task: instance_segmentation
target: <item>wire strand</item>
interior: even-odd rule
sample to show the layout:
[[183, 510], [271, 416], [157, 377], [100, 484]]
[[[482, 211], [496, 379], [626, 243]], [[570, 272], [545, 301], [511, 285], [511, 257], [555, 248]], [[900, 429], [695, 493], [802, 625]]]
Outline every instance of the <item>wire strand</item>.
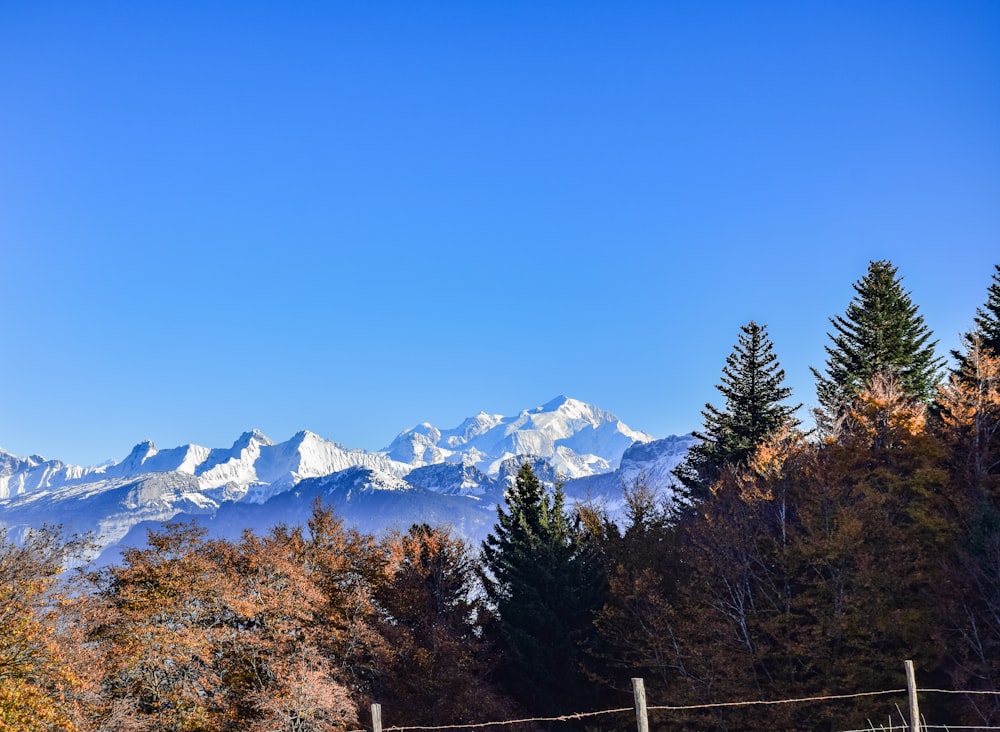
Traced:
[[733, 702], [724, 702], [696, 705], [674, 706], [651, 706], [646, 709], [651, 710], [686, 711], [704, 709], [760, 705], [773, 705], [835, 700], [886, 695], [897, 695], [907, 693], [904, 689], [870, 692], [862, 692], [850, 694], [817, 696], [777, 700], [760, 700]]
[[[879, 696], [902, 695], [907, 693], [907, 689], [890, 690], [831, 695], [825, 695], [774, 700], [755, 700], [687, 705], [662, 705], [648, 706], [646, 711], [690, 711], [753, 706], [764, 706], [831, 701]], [[550, 717], [537, 717], [476, 723], [451, 724], [440, 726], [383, 726], [383, 732], [424, 732], [444, 730], [459, 730], [480, 729], [532, 723], [570, 721], [623, 713], [633, 712], [635, 708], [628, 707], [598, 711], [574, 713]], [[916, 693], [933, 693], [963, 695], [983, 695], [1000, 696], [1000, 691], [951, 690], [931, 688], [918, 688]], [[920, 725], [927, 729], [964, 730], [1000, 730], [1000, 727], [947, 725]], [[871, 732], [871, 728], [860, 730], [848, 730], [843, 732]], [[368, 732], [360, 729], [347, 732]]]
[[475, 729], [487, 727], [530, 723], [535, 722], [554, 722], [575, 720], [600, 716], [630, 712], [635, 710], [631, 707], [569, 714], [552, 717], [541, 717], [479, 723], [474, 723], [438, 726], [388, 726], [383, 728], [384, 732], [398, 732], [424, 730], [446, 730]]

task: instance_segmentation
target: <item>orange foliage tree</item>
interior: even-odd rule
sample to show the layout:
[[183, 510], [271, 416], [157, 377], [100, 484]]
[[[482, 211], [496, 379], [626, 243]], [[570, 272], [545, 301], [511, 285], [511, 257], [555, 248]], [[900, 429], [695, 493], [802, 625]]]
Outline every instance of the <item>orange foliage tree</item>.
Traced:
[[[899, 687], [901, 659], [913, 658], [929, 681], [941, 670], [943, 648], [932, 637], [937, 617], [932, 593], [949, 580], [941, 559], [955, 541], [956, 529], [950, 517], [946, 453], [939, 438], [927, 431], [926, 407], [904, 394], [892, 378], [877, 376], [849, 404], [835, 434], [820, 442], [791, 429], [779, 430], [761, 444], [745, 465], [725, 469], [703, 502], [679, 523], [675, 583], [657, 581], [663, 595], [621, 582], [630, 575], [620, 567], [612, 572], [613, 595], [599, 621], [604, 637], [624, 645], [607, 631], [628, 627], [619, 618], [643, 619], [640, 628], [656, 628], [659, 642], [646, 644], [646, 653], [659, 655], [642, 661], [660, 672], [662, 688], [656, 690], [674, 703], [700, 703], [846, 693]], [[657, 723], [693, 729], [761, 728], [766, 726], [826, 728], [852, 714], [864, 721], [865, 707], [844, 703], [837, 706], [725, 709], [706, 715], [667, 715]], [[650, 577], [644, 567], [635, 577]], [[638, 629], [627, 640], [639, 641]]]
[[71, 596], [63, 577], [69, 563], [81, 560], [88, 547], [84, 540], [65, 537], [57, 526], [28, 531], [21, 542], [9, 541], [6, 529], [0, 529], [0, 730], [20, 731], [45, 730], [76, 730], [83, 724], [91, 689], [83, 650], [79, 650], [74, 626], [66, 622]]
[[234, 716], [246, 722], [253, 720], [252, 729], [309, 731], [340, 729], [356, 723], [356, 706], [334, 661], [319, 650], [326, 638], [326, 600], [308, 563], [310, 543], [301, 530], [278, 526], [262, 539], [247, 531], [238, 544], [215, 543], [211, 550], [227, 578], [227, 611], [217, 653], [223, 682]]
[[123, 709], [128, 708], [133, 714], [125, 728], [150, 725], [159, 730], [222, 729], [220, 709], [223, 688], [214, 657], [226, 603], [225, 585], [218, 567], [204, 551], [204, 530], [192, 524], [169, 524], [163, 532], [148, 532], [148, 548], [124, 550], [121, 563], [95, 575], [99, 602], [94, 606], [91, 638], [103, 651], [105, 691], [114, 714], [125, 717]]
[[[277, 527], [262, 539], [247, 531], [238, 543], [204, 540], [204, 530], [191, 524], [168, 524], [162, 532], [149, 532], [148, 548], [125, 550], [122, 564], [108, 568], [94, 576], [98, 591], [92, 610], [89, 636], [101, 653], [104, 693], [103, 726], [116, 730], [202, 730], [259, 729], [307, 732], [345, 729], [357, 723], [357, 705], [348, 689], [350, 671], [332, 651], [342, 610], [333, 606], [323, 587], [329, 562], [317, 561], [316, 542], [299, 528]], [[333, 522], [328, 513], [317, 507], [313, 521]]]
[[[955, 521], [962, 534], [948, 557], [949, 580], [938, 594], [940, 613], [939, 631], [948, 653], [948, 675], [956, 687], [973, 690], [995, 690], [1000, 688], [1000, 357], [974, 334], [965, 338], [966, 352], [960, 360], [961, 368], [940, 390], [938, 400], [939, 420], [938, 431], [950, 451], [951, 495]], [[979, 724], [997, 724], [1000, 720], [1000, 700], [990, 696], [971, 695], [963, 699], [963, 710]]]

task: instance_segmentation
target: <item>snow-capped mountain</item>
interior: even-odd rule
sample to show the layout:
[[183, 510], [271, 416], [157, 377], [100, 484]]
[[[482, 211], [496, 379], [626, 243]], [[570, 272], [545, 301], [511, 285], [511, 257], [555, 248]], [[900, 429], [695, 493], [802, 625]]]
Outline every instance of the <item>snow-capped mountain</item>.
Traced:
[[0, 500], [53, 485], [60, 485], [80, 478], [87, 472], [84, 468], [65, 464], [57, 460], [49, 460], [37, 455], [22, 459], [0, 450]]
[[91, 532], [103, 548], [143, 541], [142, 527], [169, 520], [195, 519], [221, 535], [244, 527], [265, 528], [280, 522], [295, 523], [317, 495], [334, 504], [350, 522], [365, 530], [404, 529], [415, 521], [452, 524], [472, 540], [482, 538], [495, 521], [495, 509], [524, 459], [530, 460], [543, 481], [564, 481], [568, 496], [583, 500], [599, 496], [610, 506], [620, 505], [621, 486], [642, 475], [653, 485], [669, 486], [669, 472], [682, 458], [693, 438], [675, 436], [662, 441], [628, 427], [612, 414], [565, 396], [510, 417], [480, 413], [450, 430], [424, 423], [400, 433], [386, 449], [377, 452], [349, 449], [305, 430], [277, 444], [257, 430], [244, 433], [228, 448], [208, 448], [192, 444], [160, 450], [150, 441], [139, 442], [121, 462], [83, 468], [36, 456], [22, 459], [0, 450], [0, 525], [13, 537], [43, 523], [60, 523], [73, 532]]
[[479, 413], [452, 430], [442, 430], [425, 423], [401, 433], [385, 451], [391, 458], [415, 466], [451, 462], [473, 465], [489, 475], [495, 475], [503, 461], [515, 456], [528, 454], [546, 458], [565, 478], [578, 478], [616, 469], [623, 453], [634, 442], [649, 442], [655, 439], [651, 435], [631, 429], [612, 414], [580, 401], [561, 396], [545, 404], [512, 417]]

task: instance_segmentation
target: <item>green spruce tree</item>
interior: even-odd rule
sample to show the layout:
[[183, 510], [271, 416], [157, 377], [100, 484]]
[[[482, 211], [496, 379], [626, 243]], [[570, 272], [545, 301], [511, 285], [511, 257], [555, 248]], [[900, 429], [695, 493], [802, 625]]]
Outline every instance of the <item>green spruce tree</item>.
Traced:
[[564, 513], [564, 497], [560, 486], [550, 493], [541, 483], [528, 463], [521, 467], [514, 486], [507, 492], [505, 504], [498, 507], [498, 522], [482, 546], [484, 588], [498, 618], [500, 644], [505, 653], [503, 682], [513, 697], [533, 713], [548, 714], [579, 710], [589, 705], [589, 683], [583, 671], [583, 648], [594, 633], [593, 617], [606, 596], [606, 576], [595, 542]]
[[987, 290], [988, 297], [984, 306], [978, 309], [975, 319], [976, 329], [982, 340], [983, 346], [991, 350], [993, 355], [1000, 356], [1000, 265], [995, 265], [995, 270], [992, 281]]
[[710, 487], [720, 476], [725, 466], [745, 464], [758, 445], [782, 426], [799, 424], [793, 415], [801, 405], [790, 406], [784, 403], [791, 395], [791, 389], [782, 385], [785, 374], [778, 362], [765, 327], [753, 321], [743, 326], [733, 351], [727, 358], [721, 381], [716, 387], [726, 400], [722, 409], [707, 403], [702, 413], [704, 424], [702, 431], [692, 434], [701, 441], [690, 449], [686, 458], [673, 473], [688, 501], [698, 501], [708, 496]]
[[978, 342], [980, 348], [985, 349], [993, 355], [1000, 356], [1000, 265], [995, 265], [995, 270], [992, 281], [987, 290], [987, 300], [983, 307], [977, 308], [974, 320], [974, 327], [970, 332], [963, 334], [962, 341], [965, 351], [953, 350], [952, 355], [956, 361], [956, 366], [952, 372], [961, 378], [971, 344]]
[[854, 397], [869, 386], [874, 375], [883, 374], [898, 379], [906, 395], [927, 404], [933, 399], [943, 361], [934, 354], [935, 341], [930, 341], [931, 334], [917, 308], [903, 288], [895, 266], [889, 260], [872, 261], [865, 276], [853, 285], [856, 294], [843, 315], [830, 318], [835, 332], [828, 335], [833, 343], [825, 347], [828, 357], [825, 373], [812, 369], [817, 381], [817, 396], [820, 406], [816, 413], [817, 421], [821, 428], [831, 428]]

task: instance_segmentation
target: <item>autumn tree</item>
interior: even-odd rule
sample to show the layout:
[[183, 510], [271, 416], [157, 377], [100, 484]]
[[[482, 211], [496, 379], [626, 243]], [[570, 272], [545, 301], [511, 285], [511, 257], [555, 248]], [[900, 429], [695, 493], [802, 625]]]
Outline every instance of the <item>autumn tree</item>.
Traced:
[[534, 713], [552, 713], [584, 708], [592, 701], [588, 696], [589, 684], [583, 672], [582, 646], [593, 633], [593, 616], [603, 601], [606, 579], [595, 544], [566, 514], [561, 486], [548, 492], [527, 463], [522, 466], [498, 511], [498, 522], [481, 547], [485, 571], [483, 578], [486, 594], [498, 619], [500, 642], [506, 656], [502, 679], [512, 695]]
[[6, 529], [0, 527], [0, 731], [76, 730], [85, 714], [87, 671], [73, 655], [74, 629], [63, 614], [71, 595], [62, 576], [70, 563], [80, 561], [86, 553], [88, 543], [78, 538], [65, 536], [57, 526], [28, 531], [17, 544], [9, 538]]
[[[891, 687], [900, 658], [914, 658], [930, 679], [937, 677], [943, 647], [927, 637], [937, 618], [931, 597], [948, 579], [941, 560], [956, 536], [947, 508], [947, 480], [941, 443], [927, 431], [926, 405], [908, 396], [896, 380], [879, 375], [853, 399], [839, 423], [840, 431], [822, 441], [809, 440], [794, 429], [781, 429], [760, 444], [746, 464], [726, 467], [705, 501], [682, 522], [681, 565], [686, 571], [671, 597], [670, 607], [656, 614], [660, 632], [674, 644], [663, 644], [663, 681], [672, 699], [691, 704], [731, 701], [742, 698], [780, 698]], [[769, 710], [764, 718], [758, 709], [716, 709], [708, 715], [693, 713], [670, 719], [688, 729], [806, 728], [830, 729], [848, 714], [863, 714], [864, 708], [846, 702], [835, 709], [806, 707]]]
[[[908, 391], [899, 378], [877, 373], [846, 407], [836, 433], [818, 447], [815, 458], [796, 487], [793, 583], [796, 588], [794, 606], [811, 621], [801, 626], [795, 638], [816, 674], [816, 682], [829, 691], [889, 688], [897, 680], [899, 658], [913, 658], [927, 680], [938, 679], [942, 649], [927, 629], [935, 627], [934, 591], [949, 582], [941, 560], [957, 535], [948, 510], [948, 483], [943, 446], [927, 428], [927, 405]], [[846, 705], [860, 715], [863, 708]]]
[[246, 531], [238, 544], [214, 541], [208, 549], [223, 571], [228, 588], [226, 617], [220, 619], [225, 629], [217, 645], [218, 668], [233, 716], [254, 729], [305, 732], [342, 729], [357, 722], [357, 706], [334, 659], [320, 652], [327, 639], [327, 603], [307, 560], [309, 543], [301, 529], [279, 525], [262, 538]]
[[94, 575], [101, 603], [96, 610], [90, 640], [101, 648], [105, 666], [104, 685], [113, 708], [121, 709], [124, 703], [132, 704], [135, 725], [148, 724], [159, 730], [222, 729], [222, 682], [215, 667], [215, 651], [226, 600], [217, 567], [203, 551], [205, 530], [193, 524], [167, 524], [162, 532], [149, 531], [146, 548], [129, 548], [122, 553], [122, 562]]
[[719, 478], [726, 467], [745, 464], [757, 446], [772, 433], [786, 424], [798, 424], [793, 415], [800, 405], [791, 406], [785, 403], [791, 395], [791, 389], [783, 385], [785, 374], [778, 361], [765, 327], [753, 321], [742, 327], [733, 352], [727, 357], [720, 384], [715, 385], [724, 398], [723, 406], [717, 407], [709, 403], [702, 412], [704, 422], [702, 430], [692, 433], [699, 441], [689, 451], [685, 459], [674, 472], [688, 498], [697, 501], [705, 499], [712, 484]]
[[[974, 333], [963, 338], [967, 349], [960, 360], [961, 367], [939, 391], [937, 428], [948, 449], [951, 478], [949, 495], [960, 538], [947, 558], [949, 581], [937, 594], [940, 610], [940, 622], [948, 655], [947, 671], [955, 687], [974, 690], [991, 690], [1000, 687], [1000, 522], [1000, 357]], [[974, 695], [963, 699], [964, 710], [980, 724], [1000, 723], [1000, 703], [990, 696]]]
[[431, 725], [480, 722], [510, 717], [511, 705], [495, 688], [492, 678], [497, 666], [496, 651], [484, 636], [483, 625], [489, 617], [478, 584], [476, 561], [465, 544], [446, 529], [421, 524], [412, 526], [406, 534], [392, 533], [381, 541], [388, 558], [386, 581], [377, 589], [377, 599], [385, 614], [382, 632], [387, 641], [388, 657], [383, 661], [378, 683], [379, 699], [399, 723]]
[[853, 285], [856, 294], [843, 315], [830, 318], [835, 332], [828, 335], [833, 343], [825, 347], [828, 356], [825, 371], [812, 370], [817, 382], [817, 395], [820, 407], [817, 411], [817, 422], [828, 431], [849, 405], [854, 397], [867, 387], [876, 374], [885, 374], [897, 379], [906, 395], [926, 404], [933, 399], [943, 361], [934, 354], [935, 341], [930, 341], [931, 335], [909, 294], [903, 288], [895, 266], [888, 261], [872, 261], [865, 276]]
[[[676, 641], [668, 658], [672, 666], [667, 683], [672, 696], [690, 704], [723, 702], [736, 699], [790, 696], [806, 688], [807, 672], [793, 641], [798, 625], [804, 622], [793, 607], [795, 485], [798, 476], [811, 458], [811, 450], [798, 430], [786, 423], [759, 444], [745, 464], [727, 466], [711, 489], [711, 494], [681, 525], [681, 565], [686, 571], [675, 592], [670, 628]], [[776, 709], [763, 718], [756, 709], [693, 713], [681, 721], [690, 729], [742, 729], [769, 726], [794, 728], [791, 709]]]
[[316, 646], [303, 642], [295, 645], [294, 649], [275, 658], [269, 670], [274, 675], [271, 683], [256, 690], [250, 697], [258, 717], [248, 728], [256, 732], [331, 732], [345, 730], [357, 724], [357, 708], [347, 687], [336, 681], [333, 664], [321, 654]]
[[[167, 524], [162, 531], [150, 531], [147, 548], [130, 548], [123, 552], [122, 563], [95, 574], [98, 603], [92, 615], [90, 639], [101, 651], [104, 669], [105, 700], [102, 725], [109, 730], [227, 730], [232, 728], [289, 732], [327, 732], [357, 725], [357, 705], [358, 657], [376, 653], [379, 636], [371, 627], [372, 613], [353, 621], [355, 591], [365, 598], [371, 598], [370, 576], [352, 577], [352, 569], [369, 558], [363, 550], [360, 559], [355, 545], [370, 546], [373, 542], [346, 533], [330, 512], [317, 504], [310, 520], [310, 536], [300, 527], [277, 526], [263, 538], [246, 531], [238, 544], [222, 540], [206, 541], [204, 529], [193, 524]], [[352, 645], [371, 643], [372, 649], [354, 650]]]
[[591, 668], [605, 685], [620, 691], [629, 692], [631, 678], [638, 675], [646, 679], [650, 693], [665, 693], [672, 676], [683, 672], [684, 661], [677, 654], [679, 639], [675, 628], [677, 587], [687, 579], [687, 571], [682, 561], [683, 549], [680, 529], [674, 520], [671, 505], [641, 476], [623, 490], [625, 505], [623, 527], [605, 516], [600, 539], [609, 571], [609, 588], [607, 600], [595, 619], [599, 640], [590, 650], [596, 658]]
[[1000, 473], [1000, 355], [986, 347], [977, 335], [968, 335], [963, 339], [967, 349], [963, 355], [961, 369], [940, 387], [937, 403], [940, 412], [942, 433], [948, 441], [967, 475], [966, 480], [991, 493], [985, 484], [994, 482], [990, 477]]
[[387, 559], [375, 537], [344, 526], [343, 521], [317, 498], [307, 525], [304, 561], [322, 597], [319, 625], [323, 632], [319, 649], [337, 665], [338, 676], [346, 686], [354, 690], [357, 703], [362, 707], [374, 701], [371, 695], [378, 678], [380, 659], [387, 657], [386, 640], [379, 631], [380, 610], [375, 595], [380, 584], [385, 581]]

